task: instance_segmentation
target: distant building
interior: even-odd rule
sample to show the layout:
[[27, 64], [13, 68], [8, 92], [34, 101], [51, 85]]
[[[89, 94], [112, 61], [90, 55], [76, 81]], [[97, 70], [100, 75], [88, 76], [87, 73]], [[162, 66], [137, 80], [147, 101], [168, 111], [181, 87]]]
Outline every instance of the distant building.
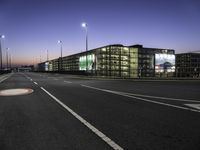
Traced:
[[184, 53], [180, 54], [176, 54], [176, 76], [179, 77], [200, 77], [200, 53]]
[[35, 66], [31, 65], [26, 66], [28, 65], [14, 68], [14, 70], [16, 70], [18, 72], [27, 72], [34, 71], [34, 67]]
[[39, 71], [58, 71], [63, 72], [76, 73], [81, 72], [87, 74], [101, 76], [108, 76], [113, 77], [128, 78], [151, 77], [162, 77], [173, 76], [175, 71], [175, 51], [170, 49], [146, 48], [141, 45], [124, 46], [119, 44], [110, 45], [98, 48], [72, 55], [61, 58], [59, 58], [38, 64]]

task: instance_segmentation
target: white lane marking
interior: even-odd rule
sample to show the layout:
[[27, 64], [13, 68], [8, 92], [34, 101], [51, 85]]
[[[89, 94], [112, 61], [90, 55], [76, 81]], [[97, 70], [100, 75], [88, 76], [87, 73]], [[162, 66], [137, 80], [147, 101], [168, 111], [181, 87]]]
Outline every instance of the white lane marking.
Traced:
[[[126, 95], [130, 95], [140, 97], [152, 98], [156, 99], [160, 99], [172, 101], [180, 101], [191, 102], [195, 102], [200, 103], [200, 100], [185, 99], [172, 98], [168, 97], [161, 97], [148, 95], [136, 94], [124, 92], [114, 91], [112, 92], [115, 92]], [[108, 90], [104, 89], [106, 91], [110, 91], [112, 90]], [[86, 86], [88, 85], [84, 85], [82, 86]], [[90, 87], [92, 86], [87, 86]]]
[[3, 77], [0, 81], [0, 83], [6, 80], [7, 79], [9, 78], [7, 77]]
[[183, 104], [185, 105], [196, 109], [200, 110], [200, 104]]
[[2, 76], [2, 79], [0, 79], [0, 83], [6, 80], [12, 76], [13, 74], [12, 72], [10, 75], [6, 75]]
[[38, 85], [37, 81], [36, 83], [35, 81], [34, 84]]
[[117, 144], [112, 140], [105, 135], [105, 134], [100, 131], [87, 121], [79, 115], [66, 105], [57, 98], [50, 93], [45, 89], [43, 87], [39, 87], [45, 92], [59, 104], [69, 112], [82, 123], [87, 127], [98, 136], [110, 146], [115, 150], [123, 150], [123, 148]]
[[110, 93], [118, 95], [127, 97], [137, 99], [143, 101], [152, 103], [162, 105], [171, 107], [180, 109], [187, 110], [195, 112], [200, 112], [200, 111], [196, 110], [197, 109], [192, 109], [185, 107], [174, 105], [166, 103], [155, 101], [143, 98], [138, 97], [125, 94], [115, 91], [103, 89], [89, 86], [81, 84], [81, 86], [88, 88], [97, 90]]
[[73, 83], [70, 81], [63, 81], [66, 83]]
[[127, 95], [131, 95], [139, 97], [143, 97], [150, 98], [160, 99], [172, 101], [180, 101], [191, 102], [195, 102], [200, 103], [200, 100], [185, 99], [172, 98], [166, 97], [161, 97], [148, 95], [136, 94], [131, 93], [121, 92], [116, 91], [116, 92]]
[[59, 80], [56, 78], [54, 78], [54, 80]]

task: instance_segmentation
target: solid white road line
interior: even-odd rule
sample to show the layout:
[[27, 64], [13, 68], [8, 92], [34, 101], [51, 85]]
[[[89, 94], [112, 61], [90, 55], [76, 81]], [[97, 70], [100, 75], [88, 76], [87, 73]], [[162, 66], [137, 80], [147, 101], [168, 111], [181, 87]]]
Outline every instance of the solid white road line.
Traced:
[[97, 90], [110, 93], [118, 95], [127, 97], [137, 99], [143, 101], [152, 103], [166, 106], [180, 109], [187, 110], [194, 112], [200, 112], [199, 110], [189, 108], [175, 105], [161, 102], [151, 100], [143, 98], [138, 97], [125, 94], [124, 94], [120, 92], [109, 90], [98, 88], [94, 87], [81, 84], [81, 86], [88, 88]]
[[182, 99], [174, 98], [164, 97], [152, 96], [148, 95], [136, 94], [131, 93], [121, 92], [115, 91], [122, 94], [135, 96], [140, 97], [152, 98], [157, 99], [161, 99], [171, 101], [178, 101], [191, 102], [200, 103], [200, 100], [196, 100], [186, 99]]
[[123, 148], [117, 144], [112, 140], [109, 138], [103, 133], [96, 128], [91, 124], [88, 122], [83, 118], [79, 115], [66, 105], [57, 98], [50, 93], [45, 89], [43, 87], [39, 87], [52, 98], [59, 104], [69, 112], [82, 123], [86, 126], [93, 132], [98, 136], [110, 146], [115, 150], [123, 150]]
[[2, 77], [4, 78], [0, 79], [0, 83], [6, 80], [7, 79], [9, 78], [7, 77]]
[[10, 75], [6, 75], [2, 76], [2, 79], [0, 79], [0, 83], [11, 77], [13, 74], [12, 72]]
[[66, 83], [73, 83], [70, 81], [63, 81]]

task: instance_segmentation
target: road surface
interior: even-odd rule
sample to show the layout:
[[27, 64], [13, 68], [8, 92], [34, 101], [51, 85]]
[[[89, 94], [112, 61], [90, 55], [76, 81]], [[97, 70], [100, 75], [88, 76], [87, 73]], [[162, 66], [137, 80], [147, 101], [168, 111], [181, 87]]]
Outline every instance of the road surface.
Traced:
[[[4, 76], [0, 76], [0, 150], [85, 150], [96, 150], [119, 149], [142, 150], [200, 150], [200, 81], [177, 81], [125, 80], [93, 79], [76, 76], [55, 74], [39, 73], [15, 73]], [[17, 96], [18, 89], [27, 90], [31, 91]]]

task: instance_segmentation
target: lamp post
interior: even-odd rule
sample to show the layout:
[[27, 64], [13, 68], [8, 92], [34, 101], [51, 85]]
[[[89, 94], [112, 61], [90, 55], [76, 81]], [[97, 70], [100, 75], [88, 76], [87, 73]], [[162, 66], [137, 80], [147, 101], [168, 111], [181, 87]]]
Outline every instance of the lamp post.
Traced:
[[88, 70], [88, 61], [87, 57], [88, 45], [88, 24], [84, 22], [83, 24], [82, 22], [82, 27], [85, 28], [86, 32], [86, 73]]
[[42, 62], [41, 58], [41, 54], [40, 57], [40, 64]]
[[11, 54], [10, 52], [9, 58], [10, 70], [12, 70], [11, 67], [12, 69], [11, 62]]
[[62, 70], [62, 41], [60, 40], [58, 40], [58, 44], [60, 44], [60, 55], [61, 53], [60, 60], [60, 68], [59, 68], [61, 72]]
[[6, 48], [6, 59], [7, 69], [8, 71], [9, 64], [8, 66], [9, 59], [8, 58], [8, 54], [9, 48]]
[[2, 55], [2, 45], [1, 47], [2, 43], [1, 45], [1, 39], [4, 39], [6, 37], [4, 35], [0, 35], [0, 70], [2, 70], [2, 62], [3, 62], [2, 58], [3, 60]]
[[47, 49], [47, 61], [49, 61], [49, 53]]

